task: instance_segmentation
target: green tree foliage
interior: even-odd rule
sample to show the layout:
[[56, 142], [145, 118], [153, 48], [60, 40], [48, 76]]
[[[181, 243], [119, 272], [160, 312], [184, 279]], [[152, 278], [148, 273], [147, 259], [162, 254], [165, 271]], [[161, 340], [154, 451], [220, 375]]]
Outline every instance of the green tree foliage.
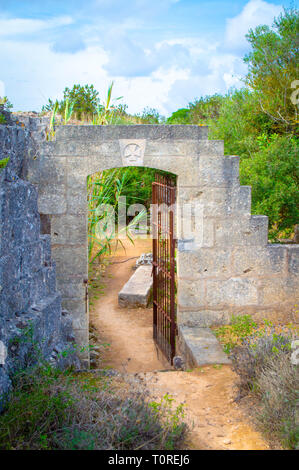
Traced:
[[167, 124], [190, 124], [190, 109], [188, 108], [181, 108], [174, 112], [167, 120]]
[[220, 110], [224, 97], [218, 94], [215, 94], [215, 95], [203, 97], [199, 99], [196, 99], [193, 103], [189, 103], [190, 115], [190, 120], [192, 124], [206, 124], [207, 120], [212, 119], [218, 119]]
[[[96, 114], [98, 109], [100, 105], [99, 92], [95, 89], [93, 85], [87, 85], [83, 86], [75, 84], [71, 90], [67, 86], [64, 91], [64, 95], [63, 99], [59, 103], [59, 108], [58, 110], [59, 114], [64, 115], [68, 103], [73, 103], [73, 113], [75, 117], [79, 120], [86, 118], [92, 118]], [[43, 106], [42, 111], [52, 111], [56, 103], [49, 99], [47, 105]]]
[[182, 108], [174, 112], [167, 120], [167, 124], [206, 124], [208, 119], [216, 119], [218, 118], [221, 105], [224, 99], [222, 95], [216, 94], [215, 95], [202, 97], [199, 99], [195, 99], [194, 102], [190, 102], [187, 108]]
[[225, 155], [240, 155], [240, 178], [241, 184], [252, 186], [252, 214], [266, 214], [269, 218], [269, 237], [274, 240], [280, 235], [288, 236], [299, 220], [299, 141], [292, 133], [280, 134], [273, 132], [276, 128], [268, 114], [261, 111], [257, 94], [246, 89], [232, 91], [228, 94], [222, 104], [218, 120], [209, 120], [209, 137], [213, 139], [223, 139], [225, 144]]
[[12, 104], [7, 97], [8, 96], [1, 97], [0, 95], [0, 105], [3, 109], [8, 111], [9, 110], [14, 107], [13, 106]]
[[298, 40], [299, 34], [299, 11], [295, 9], [285, 10], [278, 18], [274, 19], [273, 28], [265, 25], [258, 26], [255, 30], [250, 30], [246, 37], [251, 45], [252, 51], [243, 59], [248, 65], [248, 73], [245, 81], [257, 95], [260, 106], [263, 112], [270, 116], [273, 121], [273, 125], [278, 132], [292, 130], [298, 123], [298, 104], [293, 104], [290, 98], [293, 91], [291, 85], [298, 77], [299, 44]]
[[223, 139], [225, 146], [225, 153], [242, 156], [250, 156], [253, 152], [258, 150], [257, 137], [262, 133], [272, 133], [272, 122], [269, 116], [262, 112], [260, 108], [257, 95], [246, 88], [239, 90], [232, 90], [223, 98], [217, 119], [209, 119], [206, 121], [209, 126], [209, 137], [213, 139]]
[[295, 62], [298, 58], [298, 10], [286, 10], [274, 21], [273, 30], [266, 26], [258, 26], [255, 30], [251, 30], [247, 36], [253, 50], [244, 58], [250, 68], [246, 80], [251, 89], [232, 90], [222, 99], [218, 117], [205, 121], [210, 125], [209, 137], [213, 139], [223, 139], [225, 144], [225, 154], [239, 155], [241, 184], [252, 185], [252, 214], [266, 214], [269, 218], [269, 236], [272, 240], [289, 235], [299, 220], [299, 142], [296, 136], [296, 125], [298, 105], [294, 106], [290, 99], [292, 91], [291, 82], [297, 78]]
[[71, 102], [75, 102], [73, 111], [79, 121], [83, 116], [91, 116], [95, 114], [100, 103], [100, 101], [98, 97], [99, 93], [94, 87], [93, 85], [87, 85], [83, 86], [79, 85], [74, 85], [72, 89], [66, 88], [65, 87], [63, 100], [60, 104], [60, 113], [64, 113], [67, 99]]
[[250, 157], [241, 159], [240, 172], [240, 176], [241, 184], [248, 184], [252, 186], [252, 212], [256, 214], [266, 214], [269, 218], [269, 223], [270, 229], [269, 234], [270, 238], [275, 239], [280, 232], [284, 231], [286, 236], [290, 233], [292, 228], [299, 220], [299, 169], [298, 160], [299, 140], [291, 135], [281, 136], [274, 134], [270, 136], [262, 134], [257, 137], [258, 150]]
[[142, 123], [147, 124], [158, 124], [162, 122], [163, 122], [164, 119], [159, 113], [156, 109], [147, 107], [145, 108], [144, 108], [142, 113], [140, 116]]

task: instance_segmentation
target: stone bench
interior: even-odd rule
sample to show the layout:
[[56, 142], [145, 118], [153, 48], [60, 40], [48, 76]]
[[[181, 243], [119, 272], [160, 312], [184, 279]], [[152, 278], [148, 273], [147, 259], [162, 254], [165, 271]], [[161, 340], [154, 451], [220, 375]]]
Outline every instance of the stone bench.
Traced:
[[143, 265], [137, 268], [137, 269], [120, 291], [118, 295], [118, 300], [119, 306], [124, 307], [147, 307], [150, 297], [153, 283], [152, 270], [152, 266], [147, 265]]

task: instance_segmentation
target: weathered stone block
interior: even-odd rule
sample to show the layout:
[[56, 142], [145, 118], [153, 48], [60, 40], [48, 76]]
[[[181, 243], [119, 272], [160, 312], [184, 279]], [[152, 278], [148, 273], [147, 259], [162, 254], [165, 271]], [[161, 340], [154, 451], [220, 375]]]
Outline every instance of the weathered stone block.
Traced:
[[150, 156], [144, 155], [144, 166], [151, 168], [154, 168], [170, 172], [178, 176], [177, 184], [178, 186], [187, 184], [195, 187], [198, 183], [199, 174], [198, 165], [198, 156], [187, 156], [183, 157], [171, 156]]
[[234, 218], [234, 217], [219, 219], [215, 222], [215, 246], [266, 246], [268, 241], [268, 218], [265, 216], [249, 216], [251, 217]]
[[202, 140], [197, 143], [197, 151], [199, 155], [207, 155], [211, 157], [220, 156], [224, 156], [224, 141], [222, 140]]
[[145, 155], [148, 157], [154, 156], [157, 157], [174, 156], [172, 157], [188, 156], [197, 155], [199, 150], [199, 141], [185, 140], [181, 141], [177, 140], [175, 141], [147, 141], [145, 149]]
[[68, 278], [64, 277], [62, 278], [57, 278], [57, 288], [61, 293], [64, 299], [81, 298], [85, 297], [86, 291], [86, 285], [83, 278], [72, 278], [74, 277]]
[[89, 320], [88, 316], [86, 312], [86, 301], [84, 297], [83, 298], [67, 299], [63, 299], [62, 303], [63, 307], [71, 313], [72, 317], [73, 326], [74, 330], [82, 330], [86, 329], [88, 332], [89, 324]]
[[89, 368], [89, 356], [90, 358], [89, 349], [89, 335], [88, 330], [84, 329], [74, 329], [75, 337], [75, 346], [78, 352], [81, 364], [81, 367], [84, 367]]
[[[176, 237], [180, 240], [193, 241], [192, 245], [188, 246], [188, 250], [192, 250], [199, 249], [203, 247], [210, 247], [214, 246], [215, 242], [215, 233], [214, 229], [215, 221], [211, 218], [203, 217], [202, 205], [194, 206], [192, 211], [182, 216], [179, 214], [177, 218], [177, 224]], [[187, 248], [184, 246], [182, 246], [182, 251]]]
[[261, 305], [271, 305], [276, 303], [291, 302], [293, 301], [293, 307], [299, 299], [299, 277], [290, 275], [288, 277], [284, 277], [278, 278], [261, 280], [262, 298]]
[[206, 280], [207, 292], [206, 297], [208, 306], [219, 306], [224, 305], [230, 306], [240, 305], [238, 306], [247, 305], [258, 305], [258, 285], [255, 279], [233, 277], [227, 280]]
[[120, 139], [128, 139], [133, 138], [137, 139], [160, 140], [171, 140], [175, 139], [180, 140], [184, 139], [191, 140], [196, 140], [207, 139], [208, 135], [208, 130], [207, 126], [188, 125], [131, 125], [109, 126], [99, 126], [88, 125], [84, 126], [58, 126], [56, 133], [56, 140], [55, 144], [60, 141], [80, 139], [84, 141], [89, 140], [96, 142], [106, 141]]
[[29, 308], [31, 297], [31, 284], [29, 278], [26, 278], [15, 281], [7, 295], [8, 303], [8, 307], [12, 315], [13, 313], [25, 311]]
[[251, 247], [239, 247], [234, 250], [233, 261], [233, 272], [235, 275], [250, 276], [261, 276], [282, 273], [285, 269], [287, 249], [281, 245], [272, 245], [270, 244], [264, 247], [255, 247], [254, 251]]
[[184, 277], [189, 277], [194, 279], [198, 279], [202, 277], [207, 277], [223, 275], [227, 276], [231, 271], [231, 249], [211, 248], [202, 248], [193, 253], [178, 253], [178, 274], [179, 278]]
[[87, 267], [88, 263], [87, 254], [87, 246], [85, 245], [76, 246], [66, 245], [56, 245], [52, 247], [52, 256], [56, 263], [56, 270], [58, 278], [75, 274], [88, 278], [88, 271]]
[[187, 367], [196, 367], [207, 364], [230, 364], [230, 361], [227, 355], [223, 352], [223, 348], [209, 328], [204, 328], [181, 326], [179, 329], [179, 336], [180, 350], [182, 351]]
[[86, 214], [78, 214], [74, 215], [68, 214], [63, 215], [51, 215], [51, 236], [53, 244], [81, 244], [87, 243], [87, 218]]
[[22, 271], [21, 266], [21, 258], [20, 249], [13, 253], [8, 251], [9, 254], [0, 258], [0, 284], [1, 288], [0, 291], [4, 290], [2, 289], [8, 290], [20, 279]]
[[178, 324], [193, 327], [193, 326], [200, 327], [208, 327], [218, 325], [224, 325], [229, 323], [232, 311], [224, 309], [219, 310], [203, 308], [197, 311], [181, 311], [179, 308], [178, 315]]
[[205, 305], [205, 287], [204, 282], [200, 280], [196, 281], [191, 281], [183, 279], [179, 279], [178, 284], [178, 304], [180, 309], [188, 307], [197, 308], [201, 305]]
[[[37, 310], [41, 312], [42, 316], [42, 321], [44, 334], [44, 338], [48, 344], [54, 344], [58, 340], [60, 331], [61, 311], [61, 297], [59, 293], [57, 293], [50, 296], [39, 301], [35, 306]], [[52, 332], [51, 336], [48, 336], [48, 332]]]
[[200, 155], [199, 160], [199, 173], [198, 184], [200, 187], [209, 186], [216, 187], [238, 185], [239, 183], [239, 157], [233, 156], [220, 156]]
[[61, 214], [65, 213], [67, 208], [66, 199], [66, 189], [65, 185], [55, 185], [51, 184], [51, 185], [46, 184], [39, 188], [38, 209], [39, 213], [46, 214]]
[[295, 246], [289, 245], [287, 247], [288, 252], [288, 256], [289, 272], [295, 275], [299, 275], [299, 245], [293, 245]]
[[35, 157], [27, 160], [27, 177], [30, 182], [42, 186], [43, 182], [46, 184], [64, 184], [66, 177], [66, 158], [52, 157]]
[[118, 302], [121, 307], [136, 307], [141, 306], [146, 307], [148, 304], [152, 288], [153, 281], [152, 274], [152, 267], [144, 265], [136, 269], [136, 270], [121, 290], [118, 295]]

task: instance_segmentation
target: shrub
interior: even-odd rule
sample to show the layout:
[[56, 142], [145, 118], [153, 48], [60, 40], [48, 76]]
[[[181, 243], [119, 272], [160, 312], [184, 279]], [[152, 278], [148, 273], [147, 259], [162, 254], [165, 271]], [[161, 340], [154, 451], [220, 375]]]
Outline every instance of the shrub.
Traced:
[[178, 447], [184, 438], [187, 427], [183, 420], [183, 405], [173, 409], [171, 397], [165, 396], [158, 402], [150, 402], [146, 389], [135, 380], [118, 377], [108, 377], [104, 372], [96, 375], [92, 373], [76, 373], [69, 371], [62, 372], [46, 365], [17, 374], [14, 380], [14, 389], [6, 409], [0, 416], [0, 449], [31, 450], [51, 450], [62, 449], [77, 450], [108, 449], [112, 450], [155, 449], [173, 449]]
[[257, 138], [258, 150], [251, 155], [251, 157], [243, 158], [240, 164], [240, 178], [241, 184], [248, 184], [252, 186], [252, 214], [266, 214], [269, 218], [269, 238], [276, 239], [281, 231], [285, 231], [288, 236], [299, 219], [299, 167], [298, 162], [299, 146], [299, 142], [298, 138], [290, 136], [280, 136], [276, 134], [269, 136], [262, 134]]
[[167, 124], [190, 124], [190, 109], [186, 108], [182, 108], [172, 113], [172, 114], [167, 120]]
[[250, 315], [232, 315], [231, 320], [231, 324], [222, 326], [214, 330], [216, 335], [223, 344], [225, 353], [229, 354], [235, 346], [241, 343], [242, 338], [249, 336], [257, 328], [257, 324], [255, 323]]
[[272, 437], [276, 437], [285, 446], [292, 449], [298, 448], [299, 442], [298, 389], [299, 377], [298, 370], [298, 366], [292, 365], [290, 358], [290, 354], [280, 353], [270, 356], [266, 363], [261, 369], [256, 381], [257, 392], [260, 399], [260, 404], [257, 418], [266, 434]]
[[240, 398], [251, 392], [257, 403], [256, 407], [252, 408], [256, 419], [262, 429], [272, 440], [277, 440], [283, 445], [289, 448], [296, 448], [299, 444], [298, 401], [298, 366], [291, 364], [291, 343], [293, 332], [287, 330], [283, 333], [276, 333], [274, 328], [270, 327], [256, 332], [247, 338], [243, 339], [241, 345], [234, 348], [231, 355], [234, 370], [239, 376], [238, 384]]
[[231, 356], [233, 364], [233, 368], [239, 376], [240, 380], [238, 384], [241, 392], [247, 392], [254, 389], [256, 385], [256, 379], [262, 369], [267, 363], [268, 360], [280, 352], [285, 354], [289, 353], [290, 349], [291, 337], [284, 334], [276, 334], [274, 327], [268, 329], [254, 332], [252, 335], [242, 339], [242, 343], [240, 346], [236, 346], [232, 351]]

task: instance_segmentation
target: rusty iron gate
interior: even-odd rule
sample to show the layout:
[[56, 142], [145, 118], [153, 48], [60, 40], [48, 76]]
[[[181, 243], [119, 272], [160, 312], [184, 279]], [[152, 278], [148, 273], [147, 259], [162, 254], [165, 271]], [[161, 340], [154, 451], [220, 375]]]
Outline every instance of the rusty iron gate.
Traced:
[[168, 361], [172, 364], [175, 353], [176, 336], [177, 332], [176, 319], [176, 298], [175, 265], [174, 210], [176, 198], [176, 189], [175, 182], [169, 177], [157, 173], [152, 186], [152, 221], [153, 255], [153, 336], [155, 342]]

